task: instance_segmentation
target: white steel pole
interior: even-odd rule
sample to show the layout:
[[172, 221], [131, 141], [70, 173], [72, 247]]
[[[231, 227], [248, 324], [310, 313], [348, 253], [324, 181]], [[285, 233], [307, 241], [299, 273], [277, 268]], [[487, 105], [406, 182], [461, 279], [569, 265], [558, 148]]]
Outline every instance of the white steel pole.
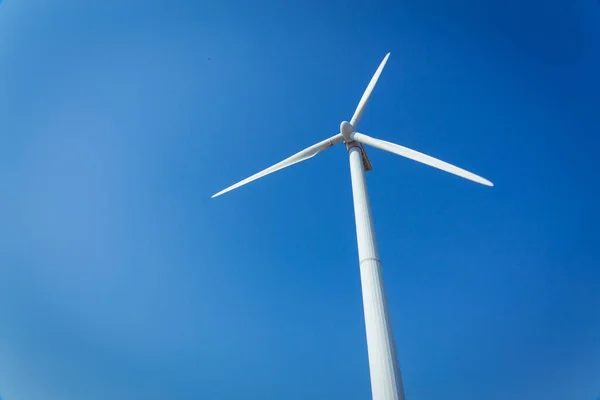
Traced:
[[349, 155], [358, 249], [365, 323], [372, 395], [373, 400], [405, 400], [405, 396], [402, 381], [384, 286], [381, 263], [379, 257], [366, 184], [361, 148], [354, 142], [347, 143]]

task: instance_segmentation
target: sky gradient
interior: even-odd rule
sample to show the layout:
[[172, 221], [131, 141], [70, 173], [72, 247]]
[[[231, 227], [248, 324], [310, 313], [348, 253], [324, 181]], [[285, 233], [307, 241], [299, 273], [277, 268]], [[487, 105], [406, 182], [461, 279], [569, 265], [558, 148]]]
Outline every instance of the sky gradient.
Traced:
[[496, 187], [488, 188], [375, 149], [368, 151], [374, 168], [367, 178], [407, 399], [595, 400], [600, 393], [600, 202], [597, 153], [600, 146], [600, 3], [591, 0], [547, 1], [404, 0], [400, 2], [334, 1], [175, 1], [167, 2], [6, 0], [0, 7], [0, 391], [3, 400], [106, 399], [368, 399], [370, 390], [348, 160], [342, 146], [213, 200], [210, 195], [337, 132], [341, 120], [349, 120], [376, 67], [387, 52], [392, 54], [361, 120], [360, 131], [430, 154], [490, 179]]

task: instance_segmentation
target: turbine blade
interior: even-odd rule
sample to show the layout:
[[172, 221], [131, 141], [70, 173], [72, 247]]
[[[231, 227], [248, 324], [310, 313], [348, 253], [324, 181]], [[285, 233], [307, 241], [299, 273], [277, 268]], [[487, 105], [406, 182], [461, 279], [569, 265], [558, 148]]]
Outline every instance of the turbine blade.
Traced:
[[280, 162], [253, 175], [213, 195], [212, 198], [214, 198], [260, 178], [287, 167], [313, 157], [320, 152], [342, 141], [343, 137], [340, 133], [325, 140], [307, 148]]
[[493, 183], [482, 177], [458, 167], [430, 156], [397, 144], [374, 138], [361, 133], [352, 133], [351, 138], [361, 143], [386, 151], [405, 157], [436, 168], [470, 180], [487, 186], [493, 186]]
[[388, 53], [380, 64], [378, 68], [373, 76], [362, 97], [359, 103], [351, 120], [350, 124], [355, 128], [356, 128], [359, 122], [372, 92], [375, 86], [390, 55], [390, 53]]

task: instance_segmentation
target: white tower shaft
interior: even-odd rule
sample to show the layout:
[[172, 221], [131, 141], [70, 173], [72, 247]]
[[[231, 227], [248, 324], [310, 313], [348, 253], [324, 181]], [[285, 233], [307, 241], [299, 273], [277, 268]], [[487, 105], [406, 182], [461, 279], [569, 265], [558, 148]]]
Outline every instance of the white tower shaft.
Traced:
[[366, 332], [372, 394], [373, 400], [405, 400], [405, 397], [389, 312], [378, 251], [365, 178], [361, 149], [354, 141], [347, 144], [349, 154], [357, 239]]

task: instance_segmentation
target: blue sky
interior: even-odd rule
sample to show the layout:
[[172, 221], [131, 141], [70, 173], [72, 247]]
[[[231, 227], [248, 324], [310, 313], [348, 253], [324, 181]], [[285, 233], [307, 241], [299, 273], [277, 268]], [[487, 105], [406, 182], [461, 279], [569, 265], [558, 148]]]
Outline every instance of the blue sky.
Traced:
[[596, 399], [600, 391], [600, 261], [598, 153], [600, 125], [600, 5], [594, 1], [455, 1], [349, 2], [201, 1], [141, 2], [9, 1], [0, 6], [0, 205], [0, 393], [4, 400], [65, 399], [366, 399], [370, 391], [347, 155], [342, 146], [214, 200], [211, 194], [338, 131], [340, 121], [349, 119], [368, 81], [386, 52], [393, 53], [359, 125], [363, 132], [422, 151], [487, 177], [497, 185], [490, 189], [375, 149], [369, 152], [375, 169], [367, 175], [406, 394], [408, 399]]

